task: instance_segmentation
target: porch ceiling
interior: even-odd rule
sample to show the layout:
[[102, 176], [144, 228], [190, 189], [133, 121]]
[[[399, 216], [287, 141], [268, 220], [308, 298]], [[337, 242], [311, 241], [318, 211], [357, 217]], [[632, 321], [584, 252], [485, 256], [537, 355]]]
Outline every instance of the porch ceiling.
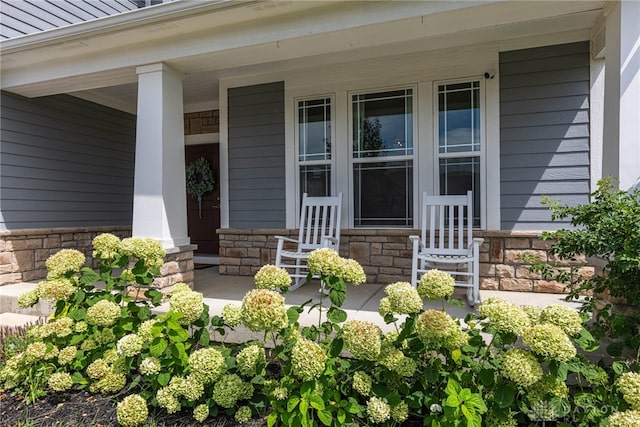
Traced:
[[554, 33], [581, 32], [587, 37], [597, 17], [602, 13], [603, 1], [551, 1], [545, 2], [513, 1], [457, 2], [291, 2], [283, 1], [261, 2], [231, 1], [223, 10], [220, 1], [216, 8], [198, 9], [192, 14], [183, 13], [164, 20], [135, 21], [124, 27], [102, 28], [45, 40], [32, 40], [25, 36], [22, 44], [15, 40], [1, 45], [1, 88], [30, 97], [62, 93], [69, 93], [133, 113], [136, 103], [136, 66], [163, 61], [184, 72], [184, 103], [187, 110], [216, 103], [219, 79], [277, 71], [302, 69], [336, 63], [482, 43], [492, 43], [502, 50], [518, 48], [522, 40], [538, 39], [542, 43]]

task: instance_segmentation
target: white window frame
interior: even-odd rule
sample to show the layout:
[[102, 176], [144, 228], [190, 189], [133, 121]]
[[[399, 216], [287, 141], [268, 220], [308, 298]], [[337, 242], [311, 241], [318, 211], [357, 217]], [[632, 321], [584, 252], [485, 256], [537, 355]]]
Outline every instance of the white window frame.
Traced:
[[[418, 190], [417, 186], [418, 152], [419, 141], [418, 132], [418, 125], [420, 120], [418, 106], [419, 91], [417, 83], [396, 85], [353, 90], [346, 90], [348, 118], [347, 122], [348, 128], [348, 139], [347, 143], [348, 159], [348, 191], [344, 192], [348, 198], [349, 216], [348, 220], [350, 229], [414, 229], [419, 226], [417, 223], [418, 219], [416, 212], [417, 201], [416, 196]], [[394, 157], [382, 157], [360, 158], [357, 163], [364, 163], [369, 162], [373, 163], [412, 160], [412, 183], [413, 191], [409, 196], [413, 201], [413, 208], [408, 212], [412, 215], [413, 225], [409, 227], [377, 225], [365, 226], [355, 226], [355, 207], [354, 203], [355, 189], [354, 166], [353, 143], [354, 138], [353, 129], [353, 96], [356, 95], [412, 89], [412, 131], [413, 139], [412, 144], [413, 154]]]
[[[451, 158], [478, 157], [480, 168], [480, 226], [475, 228], [486, 229], [487, 219], [487, 210], [486, 206], [487, 194], [487, 173], [486, 162], [487, 140], [487, 109], [485, 79], [480, 76], [472, 77], [433, 81], [433, 140], [433, 172], [434, 194], [440, 194], [440, 159], [447, 158]], [[480, 131], [480, 151], [472, 151], [449, 153], [440, 153], [439, 148], [439, 86], [463, 83], [470, 83], [475, 81], [479, 81], [479, 103], [480, 111], [479, 120], [481, 128]]]
[[[301, 191], [300, 170], [300, 166], [321, 165], [329, 164], [330, 170], [330, 180], [329, 195], [336, 194], [336, 142], [336, 94], [330, 93], [328, 94], [321, 94], [305, 96], [298, 96], [293, 98], [294, 103], [293, 107], [294, 115], [294, 165], [295, 175], [296, 227], [299, 227], [299, 209], [301, 202], [300, 189]], [[299, 127], [300, 123], [299, 118], [299, 103], [303, 101], [318, 100], [321, 99], [330, 99], [331, 112], [330, 127], [331, 148], [330, 153], [330, 159], [328, 162], [320, 160], [301, 162], [300, 160]]]

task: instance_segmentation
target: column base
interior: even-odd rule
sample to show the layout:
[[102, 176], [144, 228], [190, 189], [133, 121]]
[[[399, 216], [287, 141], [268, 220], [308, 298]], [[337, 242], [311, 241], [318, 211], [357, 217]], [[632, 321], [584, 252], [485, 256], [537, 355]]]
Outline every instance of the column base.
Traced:
[[165, 262], [160, 271], [162, 275], [154, 280], [153, 286], [159, 290], [164, 294], [170, 293], [176, 283], [186, 283], [192, 290], [194, 287], [194, 272], [193, 251], [197, 249], [197, 245], [193, 244], [180, 246], [169, 248], [165, 248], [166, 252]]

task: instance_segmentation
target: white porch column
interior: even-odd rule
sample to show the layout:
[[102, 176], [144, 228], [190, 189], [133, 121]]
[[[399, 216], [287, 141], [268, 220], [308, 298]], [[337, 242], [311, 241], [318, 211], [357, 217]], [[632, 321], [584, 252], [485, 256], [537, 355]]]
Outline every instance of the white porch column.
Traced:
[[620, 181], [620, 189], [628, 190], [634, 187], [640, 187], [640, 20], [640, 2], [634, 1], [613, 2], [606, 19], [605, 78], [604, 130], [603, 147], [603, 176], [611, 176], [618, 177]]
[[165, 248], [179, 247], [191, 243], [187, 233], [185, 174], [182, 74], [163, 63], [142, 66], [137, 68], [138, 80], [137, 130], [136, 143], [134, 198], [132, 235], [139, 237], [150, 237], [161, 241]]

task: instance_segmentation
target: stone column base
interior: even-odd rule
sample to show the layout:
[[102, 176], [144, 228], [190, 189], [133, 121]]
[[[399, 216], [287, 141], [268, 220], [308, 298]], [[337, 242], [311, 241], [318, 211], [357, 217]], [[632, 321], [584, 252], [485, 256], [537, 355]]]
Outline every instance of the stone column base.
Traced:
[[153, 286], [159, 289], [162, 293], [166, 294], [170, 293], [176, 283], [186, 283], [192, 290], [194, 287], [194, 274], [193, 251], [197, 249], [197, 245], [192, 244], [178, 247], [166, 248], [165, 264], [160, 268], [161, 276], [154, 280]]

